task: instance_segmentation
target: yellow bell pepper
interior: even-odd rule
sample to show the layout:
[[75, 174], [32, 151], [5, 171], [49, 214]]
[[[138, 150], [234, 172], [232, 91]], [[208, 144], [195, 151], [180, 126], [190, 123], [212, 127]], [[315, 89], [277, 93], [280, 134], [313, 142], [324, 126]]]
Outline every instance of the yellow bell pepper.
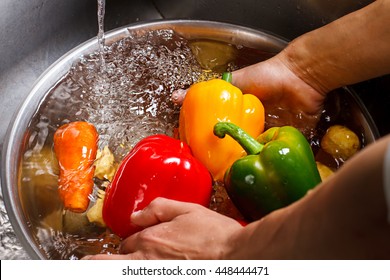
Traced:
[[246, 154], [243, 148], [234, 140], [230, 137], [226, 137], [221, 139], [214, 135], [213, 130], [215, 124], [219, 122], [231, 122], [240, 126], [252, 136], [257, 137], [264, 129], [264, 107], [258, 98], [250, 94], [244, 94], [236, 87], [227, 81], [220, 79], [214, 79], [204, 82], [200, 82], [192, 85], [188, 90], [180, 111], [179, 124], [179, 133], [180, 139], [189, 145], [195, 157], [203, 163], [216, 181], [222, 181], [226, 170], [239, 158]]

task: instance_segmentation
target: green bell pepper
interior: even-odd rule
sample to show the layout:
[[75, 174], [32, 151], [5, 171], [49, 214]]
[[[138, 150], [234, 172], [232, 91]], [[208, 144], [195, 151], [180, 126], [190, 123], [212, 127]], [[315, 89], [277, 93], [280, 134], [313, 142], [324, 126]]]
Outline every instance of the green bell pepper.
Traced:
[[248, 155], [241, 158], [234, 162], [232, 166], [227, 170], [224, 179], [225, 187], [229, 195], [233, 202], [245, 217], [250, 220], [256, 220], [275, 210], [286, 206], [306, 195], [307, 191], [319, 184], [321, 180], [310, 145], [302, 133], [292, 126], [274, 127], [269, 129], [263, 133], [256, 139], [253, 138], [235, 124], [226, 122], [219, 122], [214, 127], [214, 134], [222, 139], [227, 134], [237, 141], [245, 150]]

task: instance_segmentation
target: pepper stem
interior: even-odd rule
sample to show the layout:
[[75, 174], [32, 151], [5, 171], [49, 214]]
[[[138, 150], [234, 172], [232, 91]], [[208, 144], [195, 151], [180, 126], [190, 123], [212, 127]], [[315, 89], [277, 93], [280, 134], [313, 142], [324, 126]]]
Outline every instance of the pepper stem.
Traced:
[[265, 145], [259, 143], [255, 139], [242, 129], [236, 125], [232, 123], [228, 122], [220, 122], [214, 125], [214, 134], [220, 138], [224, 138], [227, 133], [230, 136], [241, 145], [243, 149], [247, 152], [248, 155], [253, 154], [259, 154]]
[[224, 80], [230, 83], [232, 82], [232, 73], [230, 72], [224, 72], [222, 75], [222, 80]]

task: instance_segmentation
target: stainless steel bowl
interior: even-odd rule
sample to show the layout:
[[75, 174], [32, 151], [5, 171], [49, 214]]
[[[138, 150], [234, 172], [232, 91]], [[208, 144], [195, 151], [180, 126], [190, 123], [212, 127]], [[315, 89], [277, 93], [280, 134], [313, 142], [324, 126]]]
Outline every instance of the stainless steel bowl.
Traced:
[[[11, 122], [4, 143], [2, 155], [2, 171], [1, 178], [3, 195], [9, 217], [17, 235], [30, 257], [34, 259], [43, 259], [47, 258], [34, 232], [28, 213], [31, 209], [27, 209], [21, 199], [24, 190], [20, 188], [20, 172], [22, 157], [25, 151], [29, 125], [34, 115], [48, 92], [67, 72], [73, 63], [82, 56], [95, 52], [98, 48], [97, 39], [92, 39], [79, 46], [66, 54], [43, 73], [36, 83]], [[231, 24], [207, 21], [183, 20], [173, 20], [171, 21], [159, 21], [129, 25], [106, 33], [106, 44], [110, 44], [129, 35], [129, 32], [142, 32], [146, 30], [171, 29], [186, 39], [210, 39], [232, 44], [258, 49], [270, 53], [277, 53], [287, 45], [286, 40], [265, 32]], [[366, 144], [374, 141], [378, 136], [377, 130], [366, 109], [354, 93], [346, 88], [345, 96], [350, 106], [350, 116], [359, 126]]]

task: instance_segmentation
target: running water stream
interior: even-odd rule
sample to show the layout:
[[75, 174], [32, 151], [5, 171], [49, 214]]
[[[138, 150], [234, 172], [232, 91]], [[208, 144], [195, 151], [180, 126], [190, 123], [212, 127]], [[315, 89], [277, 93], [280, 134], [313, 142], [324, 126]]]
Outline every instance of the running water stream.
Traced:
[[106, 0], [97, 0], [97, 12], [98, 30], [97, 39], [98, 37], [99, 50], [100, 54], [101, 70], [103, 72], [105, 68], [105, 61], [104, 56], [105, 48], [104, 50], [105, 44], [104, 21], [105, 15], [105, 10]]

